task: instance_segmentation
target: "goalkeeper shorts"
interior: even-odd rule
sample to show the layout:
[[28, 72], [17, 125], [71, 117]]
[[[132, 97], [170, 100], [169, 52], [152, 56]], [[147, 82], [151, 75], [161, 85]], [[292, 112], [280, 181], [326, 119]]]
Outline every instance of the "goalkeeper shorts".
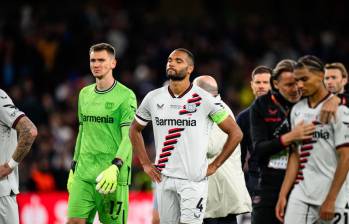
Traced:
[[74, 176], [74, 181], [73, 181], [69, 195], [68, 206], [68, 218], [79, 218], [86, 219], [88, 223], [93, 223], [94, 218], [97, 211], [99, 218], [100, 222], [106, 224], [112, 223], [123, 224], [127, 224], [128, 211], [129, 185], [118, 185], [115, 192], [107, 195], [103, 195], [96, 191], [96, 184], [89, 183], [82, 180], [76, 176]]

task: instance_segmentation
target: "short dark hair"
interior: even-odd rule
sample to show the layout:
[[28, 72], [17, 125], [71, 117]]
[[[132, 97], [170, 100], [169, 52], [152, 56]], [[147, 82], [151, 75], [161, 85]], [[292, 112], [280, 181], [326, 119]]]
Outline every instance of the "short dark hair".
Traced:
[[115, 58], [116, 57], [116, 53], [115, 49], [111, 44], [105, 43], [97, 43], [99, 44], [95, 44], [90, 47], [89, 54], [93, 53], [91, 52], [102, 51], [104, 50]]
[[296, 65], [295, 64], [295, 69], [302, 69], [306, 67], [308, 69], [314, 71], [325, 72], [325, 67], [323, 62], [317, 57], [313, 55], [306, 55], [298, 59]]
[[281, 73], [286, 72], [294, 72], [294, 68], [295, 68], [296, 61], [295, 61], [291, 59], [284, 59], [277, 63], [277, 64], [273, 70], [272, 74], [272, 78], [273, 80], [277, 80], [280, 76]]
[[272, 69], [266, 66], [260, 65], [262, 66], [257, 66], [252, 72], [251, 76], [252, 80], [253, 80], [256, 75], [260, 74], [267, 73], [271, 75], [272, 73]]
[[341, 71], [343, 79], [344, 78], [348, 78], [348, 74], [346, 69], [344, 65], [345, 64], [343, 64], [339, 62], [335, 62], [333, 63], [329, 63], [325, 65], [325, 69], [337, 69]]
[[186, 53], [189, 58], [194, 66], [195, 60], [193, 53], [188, 50], [184, 48], [178, 48], [173, 51], [180, 51]]

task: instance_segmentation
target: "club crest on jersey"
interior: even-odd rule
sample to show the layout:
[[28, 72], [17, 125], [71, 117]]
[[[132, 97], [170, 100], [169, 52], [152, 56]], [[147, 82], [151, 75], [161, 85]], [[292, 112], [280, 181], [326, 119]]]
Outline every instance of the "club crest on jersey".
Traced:
[[105, 105], [105, 109], [112, 109], [114, 105], [114, 103], [110, 102], [106, 102]]
[[185, 109], [190, 113], [192, 113], [196, 112], [196, 104], [194, 103], [188, 103], [185, 105]]

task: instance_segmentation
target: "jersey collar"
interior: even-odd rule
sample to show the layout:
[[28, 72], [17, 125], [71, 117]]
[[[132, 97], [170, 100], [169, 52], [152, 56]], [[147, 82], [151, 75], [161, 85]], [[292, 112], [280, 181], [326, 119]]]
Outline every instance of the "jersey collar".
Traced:
[[117, 82], [115, 79], [112, 85], [112, 86], [107, 89], [102, 91], [97, 89], [97, 86], [95, 86], [95, 92], [99, 94], [102, 94], [110, 92], [115, 86], [116, 86]]
[[168, 90], [169, 94], [173, 97], [171, 98], [181, 98], [192, 89], [193, 85], [192, 82], [189, 87], [180, 95], [177, 97], [175, 95], [171, 90], [169, 84], [168, 86]]
[[312, 107], [311, 106], [309, 100], [309, 98], [307, 98], [308, 107], [314, 109], [315, 108], [321, 103], [327, 99], [332, 95], [329, 91], [328, 94], [315, 105]]

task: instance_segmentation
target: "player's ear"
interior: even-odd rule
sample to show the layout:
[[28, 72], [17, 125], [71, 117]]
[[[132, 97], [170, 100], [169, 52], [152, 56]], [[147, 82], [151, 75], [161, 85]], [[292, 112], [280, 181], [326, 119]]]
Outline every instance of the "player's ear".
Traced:
[[114, 58], [112, 61], [112, 68], [114, 69], [115, 68], [117, 64], [117, 60]]
[[193, 66], [192, 64], [188, 66], [188, 73], [191, 74], [192, 73], [194, 69], [194, 64]]

